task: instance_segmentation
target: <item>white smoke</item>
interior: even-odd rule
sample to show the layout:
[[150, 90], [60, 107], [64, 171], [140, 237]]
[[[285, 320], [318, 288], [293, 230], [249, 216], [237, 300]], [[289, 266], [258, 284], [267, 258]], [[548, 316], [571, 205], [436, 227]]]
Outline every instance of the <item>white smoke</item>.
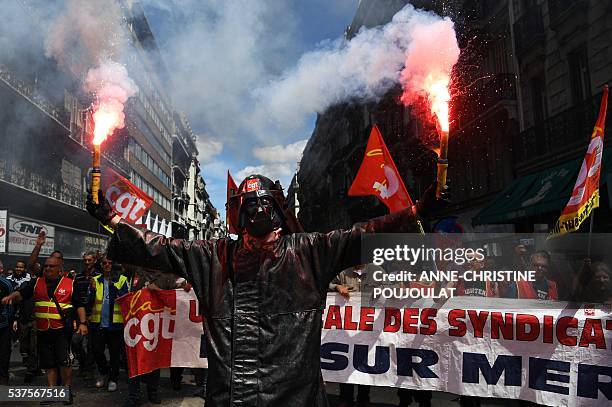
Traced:
[[123, 23], [123, 15], [117, 1], [106, 1], [103, 5], [95, 1], [67, 0], [62, 11], [52, 19], [45, 40], [45, 51], [47, 56], [55, 59], [62, 66], [80, 74], [87, 64], [93, 65], [104, 59], [118, 59], [124, 51], [127, 42], [126, 32]]
[[458, 50], [452, 22], [433, 13], [415, 9], [410, 3], [397, 13], [389, 23], [381, 27], [360, 30], [356, 36], [350, 40], [341, 39], [331, 42], [322, 43], [318, 49], [302, 56], [296, 67], [284, 73], [281, 78], [255, 91], [259, 101], [251, 117], [253, 125], [264, 138], [269, 125], [277, 125], [281, 131], [288, 132], [302, 124], [312, 112], [322, 113], [332, 105], [354, 99], [361, 101], [377, 101], [392, 87], [400, 83], [403, 69], [413, 69], [405, 66], [406, 62], [419, 64], [419, 60], [407, 58], [411, 51], [422, 38], [414, 35], [420, 33], [419, 27], [437, 26], [441, 22], [451, 29], [446, 33], [453, 36], [448, 40], [437, 44], [430, 50], [433, 59], [439, 52], [439, 47], [453, 47], [452, 52], [443, 51], [443, 55], [454, 55], [456, 49], [455, 62], [458, 55]]

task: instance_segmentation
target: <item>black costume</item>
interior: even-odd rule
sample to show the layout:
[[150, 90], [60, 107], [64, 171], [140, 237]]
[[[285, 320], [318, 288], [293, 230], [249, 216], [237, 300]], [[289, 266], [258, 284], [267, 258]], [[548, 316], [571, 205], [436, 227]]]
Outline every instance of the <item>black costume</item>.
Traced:
[[[228, 238], [210, 241], [188, 241], [172, 239], [120, 222], [110, 243], [108, 256], [119, 262], [129, 263], [181, 275], [191, 283], [199, 300], [204, 319], [209, 366], [206, 406], [260, 406], [315, 407], [328, 405], [320, 368], [320, 342], [323, 310], [329, 283], [340, 271], [360, 263], [361, 234], [371, 232], [414, 232], [418, 230], [416, 218], [411, 209], [374, 219], [347, 230], [338, 230], [327, 233], [297, 233], [284, 235], [264, 249], [247, 250], [242, 238], [235, 242]], [[244, 198], [243, 182], [241, 189]]]

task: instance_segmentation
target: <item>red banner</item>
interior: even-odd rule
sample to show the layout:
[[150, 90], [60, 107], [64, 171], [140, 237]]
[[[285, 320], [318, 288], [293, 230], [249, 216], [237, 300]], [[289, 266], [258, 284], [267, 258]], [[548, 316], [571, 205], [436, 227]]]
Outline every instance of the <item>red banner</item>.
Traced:
[[133, 225], [142, 217], [152, 204], [153, 199], [140, 189], [133, 184], [128, 180], [110, 168], [105, 168], [103, 172], [102, 181], [102, 187], [106, 194], [106, 199], [122, 218]]
[[199, 314], [199, 307], [193, 290], [186, 292], [182, 290], [155, 290], [144, 289], [128, 294], [117, 300], [121, 307], [125, 323], [124, 332], [129, 377], [145, 374], [157, 369], [171, 367], [181, 367], [202, 368], [207, 366], [203, 336], [203, 318]]
[[390, 154], [385, 144], [378, 127], [374, 124], [366, 148], [366, 153], [355, 179], [348, 192], [348, 196], [361, 196], [374, 195], [389, 208], [391, 214], [412, 206], [412, 201], [408, 193]]
[[[228, 169], [227, 174], [227, 191], [226, 202], [229, 203], [230, 197], [238, 193], [238, 188]], [[236, 227], [237, 219], [233, 219], [229, 211], [226, 207], [226, 223], [228, 227], [229, 234], [238, 234]]]

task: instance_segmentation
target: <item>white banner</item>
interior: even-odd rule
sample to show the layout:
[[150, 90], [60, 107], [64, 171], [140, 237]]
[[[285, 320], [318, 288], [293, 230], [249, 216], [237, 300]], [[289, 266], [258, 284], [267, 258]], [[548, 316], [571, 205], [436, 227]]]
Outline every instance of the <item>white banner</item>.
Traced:
[[45, 256], [50, 255], [54, 249], [54, 244], [55, 228], [49, 225], [43, 224], [33, 220], [29, 220], [11, 215], [9, 219], [9, 226], [8, 251], [11, 253], [30, 255], [35, 246], [38, 235], [41, 231], [46, 231], [46, 240], [40, 251], [40, 255]]
[[[176, 308], [175, 331], [180, 335], [174, 335], [173, 338], [171, 358], [171, 366], [178, 367], [208, 368], [207, 358], [200, 357], [205, 355], [205, 340], [203, 334], [202, 316], [199, 315], [198, 303], [193, 289], [186, 293], [183, 289], [175, 290], [176, 294]], [[193, 340], [198, 337], [201, 340]]]
[[0, 253], [5, 253], [6, 251], [6, 245], [8, 230], [7, 219], [8, 215], [8, 211], [6, 210], [0, 210]]
[[387, 302], [376, 308], [362, 306], [358, 296], [346, 300], [336, 294], [330, 294], [323, 320], [321, 359], [324, 379], [328, 381], [448, 392], [456, 394], [526, 400], [550, 406], [609, 406], [612, 398], [612, 313], [610, 309], [595, 309], [591, 305], [574, 311], [567, 303], [461, 297], [449, 300], [442, 306], [420, 300], [412, 304]]
[[[457, 297], [438, 305], [422, 300], [410, 304], [387, 302], [377, 308], [362, 305], [358, 295], [347, 301], [338, 295], [329, 294], [323, 318], [321, 365], [325, 381], [447, 392], [462, 395], [525, 400], [551, 406], [609, 406], [612, 398], [612, 309], [597, 309], [590, 304], [577, 310], [564, 302]], [[122, 297], [121, 304], [126, 323], [125, 336], [130, 376], [142, 374], [161, 367], [206, 367], [202, 320], [193, 290], [151, 291], [145, 289]]]

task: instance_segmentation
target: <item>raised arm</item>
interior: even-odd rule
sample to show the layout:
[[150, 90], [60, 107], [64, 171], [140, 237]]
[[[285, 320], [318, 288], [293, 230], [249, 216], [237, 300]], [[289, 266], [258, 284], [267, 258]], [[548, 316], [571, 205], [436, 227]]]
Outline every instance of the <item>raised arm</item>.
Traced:
[[46, 235], [45, 231], [41, 231], [38, 236], [36, 240], [35, 246], [30, 255], [27, 262], [27, 270], [31, 270], [34, 265], [39, 257], [40, 251], [46, 240]]
[[321, 292], [325, 292], [335, 276], [345, 269], [361, 264], [361, 241], [363, 233], [418, 233], [420, 229], [417, 218], [412, 208], [408, 208], [402, 211], [376, 218], [364, 223], [355, 224], [350, 230], [335, 230], [325, 234], [319, 233], [307, 233], [295, 235], [296, 243], [302, 251], [304, 257], [309, 258], [313, 272], [318, 275]]

